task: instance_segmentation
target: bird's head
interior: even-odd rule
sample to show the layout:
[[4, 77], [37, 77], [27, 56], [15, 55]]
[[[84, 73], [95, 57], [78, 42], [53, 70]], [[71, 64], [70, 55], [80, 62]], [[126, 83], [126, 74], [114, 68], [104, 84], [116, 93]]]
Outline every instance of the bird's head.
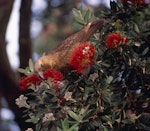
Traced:
[[52, 62], [55, 62], [51, 59], [49, 58], [51, 57], [45, 56], [41, 56], [43, 57], [39, 58], [35, 64], [35, 70], [39, 72], [43, 72], [47, 70], [48, 69], [52, 68], [52, 67], [54, 63]]

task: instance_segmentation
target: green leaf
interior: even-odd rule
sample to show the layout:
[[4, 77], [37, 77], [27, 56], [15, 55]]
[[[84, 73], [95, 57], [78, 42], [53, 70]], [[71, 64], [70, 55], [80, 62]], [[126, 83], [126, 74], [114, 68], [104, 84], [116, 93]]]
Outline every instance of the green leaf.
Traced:
[[105, 115], [101, 117], [104, 121], [109, 122], [107, 121], [111, 121], [111, 120], [110, 116], [106, 115]]
[[106, 83], [109, 84], [113, 81], [113, 77], [112, 76], [108, 76], [106, 79]]
[[136, 23], [134, 23], [134, 28], [135, 32], [139, 34], [140, 32], [140, 31]]
[[142, 53], [141, 55], [143, 56], [147, 54], [149, 50], [149, 47], [146, 47]]
[[64, 131], [66, 130], [67, 131], [69, 128], [69, 124], [67, 119], [64, 119], [64, 121], [62, 121], [62, 127]]
[[85, 23], [83, 16], [80, 10], [74, 8], [72, 11], [73, 11], [74, 17], [75, 20], [80, 23], [83, 24]]
[[79, 130], [78, 123], [74, 124], [69, 130], [70, 131], [78, 131]]
[[147, 63], [146, 66], [146, 74], [150, 74], [150, 63]]
[[86, 112], [88, 107], [84, 108], [83, 107], [80, 111], [80, 115], [82, 115]]
[[124, 120], [126, 117], [126, 113], [124, 109], [122, 112], [122, 116]]
[[89, 114], [92, 110], [90, 110], [88, 104], [87, 106], [83, 108], [82, 107], [78, 116], [80, 116], [81, 119], [80, 122], [84, 122], [89, 120], [86, 120], [86, 116], [87, 118]]
[[104, 89], [102, 90], [101, 91], [101, 99], [106, 102], [108, 103], [112, 103], [111, 102], [110, 96], [112, 95], [112, 91], [111, 93], [109, 89]]
[[84, 21], [81, 19], [77, 17], [74, 17], [75, 20], [79, 23], [83, 25], [84, 25]]
[[30, 113], [29, 115], [30, 119], [27, 119], [26, 122], [32, 122], [33, 124], [37, 124], [40, 119], [40, 118], [34, 116], [33, 113]]
[[138, 123], [138, 126], [140, 129], [149, 131], [150, 129], [150, 127], [145, 125], [146, 124], [140, 123]]
[[36, 124], [35, 128], [36, 126], [36, 131], [41, 131], [41, 124], [37, 123], [39, 124]]
[[67, 118], [63, 119], [65, 120], [61, 120], [62, 128], [62, 129], [58, 127], [57, 128], [58, 131], [78, 131], [79, 127], [78, 128], [78, 123], [75, 124], [70, 127], [69, 126], [69, 122]]
[[70, 116], [71, 117], [75, 120], [78, 121], [78, 115], [72, 111], [68, 111], [68, 112]]
[[57, 131], [63, 131], [61, 128], [57, 127]]
[[108, 131], [110, 130], [106, 127], [104, 127], [103, 131]]
[[32, 60], [30, 58], [29, 61], [29, 68], [31, 72], [34, 72], [34, 64]]
[[81, 11], [75, 8], [72, 9], [74, 10], [72, 10], [75, 17], [81, 17], [82, 16]]
[[20, 68], [18, 68], [17, 71], [24, 74], [28, 74], [27, 71], [27, 70]]
[[132, 124], [132, 123], [129, 119], [125, 119], [121, 121], [123, 122], [121, 123], [128, 124]]
[[26, 122], [27, 122], [35, 124], [37, 124], [39, 120], [39, 118], [34, 118], [36, 117], [29, 119], [26, 120]]
[[86, 12], [85, 16], [84, 17], [84, 21], [87, 23], [89, 20], [91, 16], [91, 15], [89, 8]]
[[138, 47], [142, 46], [141, 45], [140, 43], [136, 42], [133, 43], [133, 44]]
[[110, 64], [108, 64], [104, 62], [102, 62], [101, 65], [108, 68], [110, 67]]

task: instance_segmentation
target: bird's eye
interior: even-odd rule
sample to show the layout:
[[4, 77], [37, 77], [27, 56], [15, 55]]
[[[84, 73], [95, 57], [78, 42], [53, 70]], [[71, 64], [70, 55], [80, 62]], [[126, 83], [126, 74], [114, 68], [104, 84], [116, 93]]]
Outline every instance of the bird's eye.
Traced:
[[43, 69], [49, 69], [50, 67], [50, 65], [46, 64], [42, 64], [39, 66]]
[[39, 66], [44, 67], [44, 65], [42, 64]]

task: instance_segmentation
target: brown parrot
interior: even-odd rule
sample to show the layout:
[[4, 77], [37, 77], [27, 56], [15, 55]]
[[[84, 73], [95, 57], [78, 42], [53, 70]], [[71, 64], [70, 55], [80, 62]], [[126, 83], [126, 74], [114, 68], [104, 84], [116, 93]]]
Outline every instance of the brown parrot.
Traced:
[[60, 71], [64, 73], [65, 72], [69, 69], [69, 59], [71, 54], [74, 50], [76, 47], [85, 42], [99, 29], [100, 29], [104, 26], [105, 20], [103, 19], [99, 19], [91, 22], [88, 22], [81, 30], [75, 33], [68, 37], [64, 40], [55, 48], [48, 54], [39, 58], [35, 64], [35, 70], [39, 72], [43, 72], [47, 70], [48, 69], [54, 69]]

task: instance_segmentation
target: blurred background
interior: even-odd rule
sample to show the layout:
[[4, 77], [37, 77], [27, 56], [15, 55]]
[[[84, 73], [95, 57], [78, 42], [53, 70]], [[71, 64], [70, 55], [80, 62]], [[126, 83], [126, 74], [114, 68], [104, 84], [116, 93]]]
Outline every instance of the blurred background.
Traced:
[[73, 8], [81, 8], [93, 10], [104, 10], [109, 8], [109, 4], [110, 0], [0, 0], [0, 131], [22, 131], [34, 125], [26, 124], [22, 116], [22, 110], [18, 108], [15, 104], [15, 100], [19, 95], [23, 93], [19, 89], [19, 85], [18, 80], [20, 79], [21, 75], [17, 72], [17, 68], [24, 68], [28, 66], [28, 62], [31, 57], [35, 61], [44, 53], [48, 52], [61, 41], [74, 32], [78, 30], [77, 26], [74, 23], [72, 11]]

